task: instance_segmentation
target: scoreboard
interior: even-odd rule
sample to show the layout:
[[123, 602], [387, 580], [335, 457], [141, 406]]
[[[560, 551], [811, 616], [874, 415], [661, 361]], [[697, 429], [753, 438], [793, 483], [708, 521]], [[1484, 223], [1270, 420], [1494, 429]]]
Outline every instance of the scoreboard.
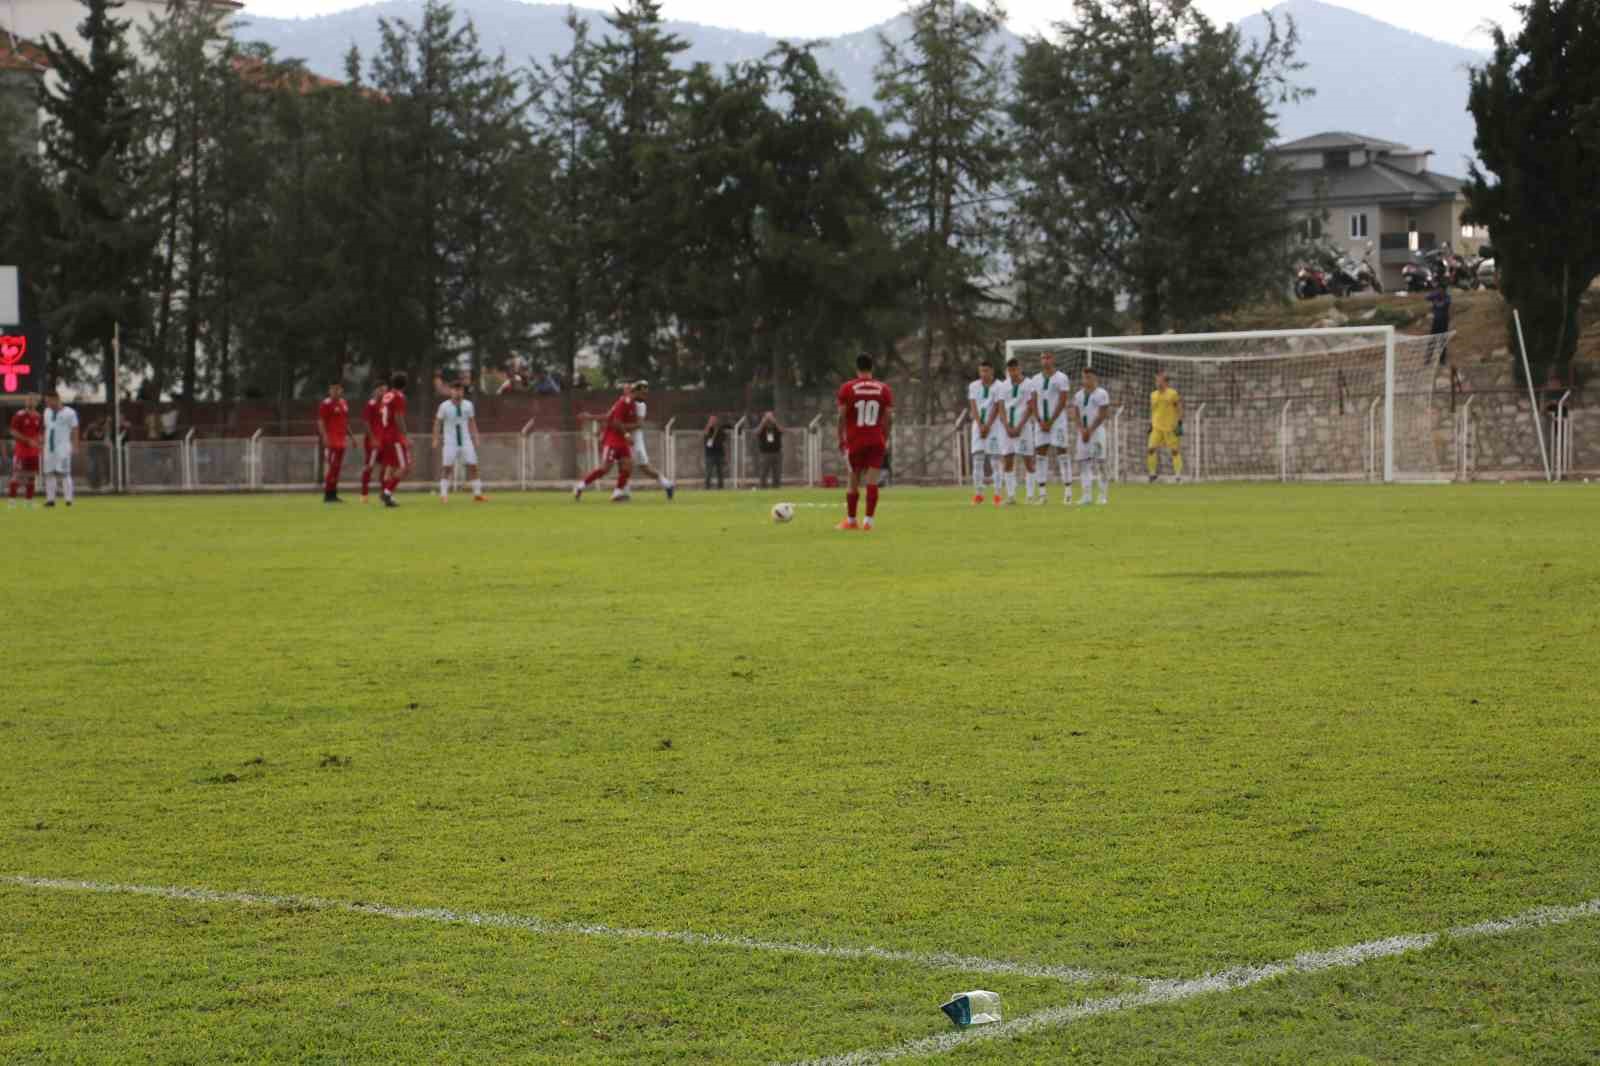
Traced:
[[0, 266], [0, 403], [17, 399], [28, 393], [42, 393], [48, 386], [48, 337], [43, 325], [22, 325], [18, 268], [10, 266]]

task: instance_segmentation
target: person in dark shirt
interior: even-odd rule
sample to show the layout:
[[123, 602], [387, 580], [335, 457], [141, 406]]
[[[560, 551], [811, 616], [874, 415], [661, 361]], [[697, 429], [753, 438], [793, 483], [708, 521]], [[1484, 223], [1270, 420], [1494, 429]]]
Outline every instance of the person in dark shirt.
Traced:
[[[1433, 336], [1448, 334], [1450, 327], [1450, 315], [1452, 300], [1447, 283], [1442, 280], [1426, 297], [1432, 308], [1432, 324], [1430, 332]], [[1447, 364], [1447, 342], [1440, 341], [1438, 365], [1443, 366]]]
[[767, 411], [756, 431], [758, 458], [758, 473], [760, 488], [781, 488], [783, 430], [772, 411]]
[[720, 422], [716, 415], [711, 415], [704, 431], [705, 463], [705, 488], [710, 490], [714, 476], [718, 490], [724, 488], [727, 429]]

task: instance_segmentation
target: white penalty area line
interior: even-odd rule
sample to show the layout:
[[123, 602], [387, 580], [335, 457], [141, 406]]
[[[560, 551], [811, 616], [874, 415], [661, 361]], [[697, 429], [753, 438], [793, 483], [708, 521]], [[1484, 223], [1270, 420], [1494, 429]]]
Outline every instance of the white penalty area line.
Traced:
[[601, 924], [552, 921], [529, 915], [396, 906], [294, 895], [281, 895], [189, 887], [138, 885], [0, 874], [0, 884], [40, 890], [138, 896], [197, 903], [297, 909], [352, 914], [396, 920], [510, 929], [542, 936], [574, 936], [629, 941], [643, 941], [841, 960], [864, 960], [903, 963], [934, 970], [1044, 979], [1081, 983], [1128, 978], [1074, 967], [1024, 963], [943, 952], [928, 953], [871, 946], [854, 946], [769, 940], [729, 934], [617, 927]]
[[863, 1050], [810, 1060], [793, 1066], [870, 1066], [912, 1056], [932, 1056], [947, 1053], [963, 1045], [983, 1040], [1012, 1039], [1047, 1030], [1064, 1027], [1085, 1019], [1147, 1007], [1177, 1003], [1208, 994], [1239, 991], [1280, 976], [1308, 974], [1358, 966], [1368, 962], [1423, 950], [1445, 939], [1472, 939], [1503, 935], [1600, 916], [1600, 898], [1571, 906], [1536, 908], [1514, 916], [1450, 929], [1445, 932], [1396, 936], [1324, 951], [1301, 954], [1285, 961], [1233, 969], [1196, 978], [1150, 981], [1139, 990], [1034, 1012], [1008, 1022], [915, 1040], [887, 1048]]

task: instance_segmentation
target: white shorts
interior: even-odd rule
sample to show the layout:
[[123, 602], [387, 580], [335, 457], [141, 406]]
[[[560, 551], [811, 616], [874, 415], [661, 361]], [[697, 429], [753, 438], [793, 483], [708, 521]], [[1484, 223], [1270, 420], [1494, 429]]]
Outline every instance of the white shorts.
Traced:
[[1001, 449], [999, 453], [1003, 456], [1020, 456], [1026, 458], [1032, 458], [1034, 451], [1032, 427], [1027, 427], [1016, 438], [1002, 431], [999, 435]]
[[643, 434], [639, 433], [634, 436], [631, 443], [632, 449], [632, 457], [635, 465], [649, 465], [650, 461]]
[[72, 466], [72, 453], [48, 453], [43, 454], [42, 465], [43, 474], [52, 475], [70, 475]]
[[971, 451], [973, 455], [989, 454], [994, 456], [1000, 454], [1000, 445], [999, 438], [1001, 434], [997, 431], [993, 432], [987, 437], [981, 436], [975, 426], [971, 433]]
[[1068, 427], [1064, 419], [1058, 419], [1049, 431], [1044, 430], [1042, 426], [1034, 425], [1034, 443], [1035, 449], [1047, 446], [1056, 449], [1063, 449], [1067, 446], [1068, 432]]
[[473, 443], [469, 440], [459, 445], [449, 442], [444, 443], [442, 466], [446, 469], [453, 467], [459, 456], [460, 461], [469, 466], [478, 466], [478, 457]]
[[1081, 462], [1092, 460], [1104, 460], [1106, 456], [1106, 435], [1103, 429], [1092, 434], [1089, 442], [1083, 442], [1080, 435], [1076, 449], [1076, 461]]

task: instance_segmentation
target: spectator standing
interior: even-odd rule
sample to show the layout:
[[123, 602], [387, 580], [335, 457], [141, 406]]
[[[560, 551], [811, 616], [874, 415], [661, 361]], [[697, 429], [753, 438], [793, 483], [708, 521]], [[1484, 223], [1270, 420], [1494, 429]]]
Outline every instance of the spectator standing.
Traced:
[[[1432, 308], [1432, 325], [1430, 331], [1430, 335], [1443, 335], [1448, 333], [1450, 328], [1450, 315], [1452, 299], [1447, 282], [1441, 279], [1437, 286], [1426, 297]], [[1439, 366], [1447, 365], [1447, 344], [1441, 341], [1439, 349]]]
[[759, 467], [758, 474], [761, 488], [781, 488], [783, 430], [773, 411], [766, 411], [756, 430]]
[[711, 489], [713, 477], [716, 481], [716, 488], [720, 490], [725, 487], [725, 470], [727, 431], [716, 415], [711, 415], [708, 420], [704, 433], [705, 459], [705, 489]]
[[92, 489], [97, 491], [108, 481], [109, 446], [104, 446], [109, 432], [109, 419], [103, 416], [90, 424], [85, 433], [85, 439], [89, 442], [86, 450], [88, 455], [90, 484]]

